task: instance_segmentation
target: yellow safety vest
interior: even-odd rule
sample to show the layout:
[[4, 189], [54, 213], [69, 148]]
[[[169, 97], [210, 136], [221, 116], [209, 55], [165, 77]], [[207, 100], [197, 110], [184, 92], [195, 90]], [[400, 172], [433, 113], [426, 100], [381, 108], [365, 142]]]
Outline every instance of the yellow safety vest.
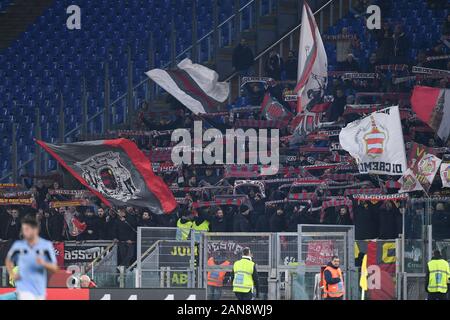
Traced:
[[209, 230], [209, 221], [205, 220], [199, 225], [198, 226], [194, 220], [192, 228], [195, 232], [194, 233], [194, 239], [196, 242], [200, 242], [202, 232], [208, 232]]
[[428, 288], [428, 292], [433, 293], [439, 292], [442, 293], [447, 293], [447, 283], [449, 279], [450, 275], [450, 269], [449, 265], [447, 261], [443, 259], [438, 259], [434, 260], [428, 261], [429, 279]]
[[233, 284], [233, 292], [238, 292], [247, 293], [253, 291], [254, 284], [253, 279], [253, 272], [255, 264], [254, 262], [248, 259], [243, 258], [235, 262], [233, 266], [234, 275]]
[[193, 226], [193, 222], [191, 221], [187, 221], [184, 223], [181, 222], [181, 219], [178, 219], [177, 224], [177, 228], [178, 228], [176, 237], [178, 241], [179, 240], [186, 240], [189, 238], [190, 232]]
[[198, 226], [194, 220], [193, 224], [192, 229], [196, 231], [201, 231], [208, 232], [209, 230], [209, 221], [205, 220], [199, 225]]

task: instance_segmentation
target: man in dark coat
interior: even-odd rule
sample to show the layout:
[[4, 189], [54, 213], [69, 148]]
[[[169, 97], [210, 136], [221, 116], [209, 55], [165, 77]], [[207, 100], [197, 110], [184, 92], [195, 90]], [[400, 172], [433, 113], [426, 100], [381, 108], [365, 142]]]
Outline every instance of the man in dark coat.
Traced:
[[122, 266], [129, 266], [134, 262], [135, 258], [136, 249], [135, 244], [137, 236], [137, 231], [136, 226], [134, 223], [135, 220], [134, 217], [129, 218], [127, 211], [122, 208], [118, 210], [118, 218], [116, 222], [116, 236], [115, 238], [119, 240], [118, 253], [118, 264]]
[[141, 216], [139, 222], [139, 226], [142, 227], [156, 227], [157, 225], [153, 218], [153, 216], [150, 212], [146, 211], [144, 211]]
[[275, 213], [271, 216], [270, 223], [270, 231], [273, 232], [281, 232], [286, 231], [286, 217], [283, 209], [279, 208], [278, 208]]
[[248, 75], [250, 69], [254, 63], [254, 56], [252, 51], [247, 44], [246, 40], [242, 38], [240, 42], [236, 47], [233, 52], [232, 60], [232, 64], [236, 71], [243, 75]]
[[220, 208], [216, 208], [215, 211], [214, 216], [211, 220], [210, 229], [211, 232], [225, 232], [229, 231], [228, 228], [229, 224], [225, 217], [223, 210]]
[[408, 64], [409, 42], [406, 35], [403, 31], [402, 26], [399, 24], [395, 26], [393, 36], [393, 53], [391, 56], [391, 64]]
[[297, 81], [298, 73], [298, 60], [294, 51], [290, 51], [287, 59], [285, 65], [286, 79], [288, 80]]
[[2, 231], [1, 238], [7, 240], [18, 240], [20, 235], [20, 229], [21, 227], [19, 215], [19, 210], [16, 208], [12, 208], [14, 209], [7, 210], [7, 214], [3, 216], [3, 220], [1, 224]]
[[86, 222], [86, 229], [81, 235], [81, 239], [84, 240], [98, 240], [99, 238], [99, 232], [98, 228], [99, 224], [99, 220], [98, 216], [94, 215], [94, 210], [93, 212], [92, 208], [88, 208], [84, 214], [83, 218], [81, 219], [85, 224]]
[[347, 103], [347, 100], [344, 94], [344, 92], [342, 88], [337, 88], [334, 97], [334, 99], [328, 111], [328, 121], [333, 122], [338, 121], [338, 120], [343, 114], [345, 110], [345, 107]]
[[106, 240], [107, 238], [107, 226], [106, 224], [107, 216], [104, 208], [101, 207], [97, 209], [98, 225], [97, 227], [98, 231], [98, 239], [101, 240]]
[[276, 51], [272, 51], [269, 56], [269, 57], [266, 62], [265, 69], [267, 77], [273, 78], [275, 80], [281, 80], [281, 75], [283, 67], [283, 60], [280, 56]]
[[234, 218], [233, 225], [233, 232], [251, 232], [252, 230], [249, 219], [250, 213], [249, 207], [244, 205], [239, 208], [239, 212], [236, 213]]
[[116, 212], [112, 209], [107, 211], [107, 215], [105, 219], [105, 240], [111, 240], [116, 239], [116, 232], [117, 216]]

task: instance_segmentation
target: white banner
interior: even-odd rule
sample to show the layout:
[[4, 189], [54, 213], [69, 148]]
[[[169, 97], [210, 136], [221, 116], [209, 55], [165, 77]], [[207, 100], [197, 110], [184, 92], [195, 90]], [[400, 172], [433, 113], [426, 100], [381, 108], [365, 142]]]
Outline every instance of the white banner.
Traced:
[[399, 107], [395, 106], [374, 112], [369, 116], [351, 123], [341, 130], [339, 137], [342, 148], [351, 154], [351, 156], [356, 159], [360, 173], [367, 173], [385, 175], [402, 175], [406, 172], [407, 166], [406, 161], [405, 146], [400, 118]]

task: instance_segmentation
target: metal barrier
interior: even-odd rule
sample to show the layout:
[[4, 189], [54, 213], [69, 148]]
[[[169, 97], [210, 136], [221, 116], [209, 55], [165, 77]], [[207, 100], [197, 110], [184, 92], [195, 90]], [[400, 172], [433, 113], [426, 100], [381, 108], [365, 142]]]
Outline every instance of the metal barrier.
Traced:
[[277, 283], [277, 299], [282, 300], [291, 300], [292, 296], [292, 281], [293, 275], [297, 272], [298, 262], [298, 234], [294, 232], [288, 232], [284, 233], [276, 233], [276, 253]]
[[91, 279], [95, 281], [97, 287], [109, 287], [107, 288], [123, 287], [123, 273], [118, 267], [118, 245], [115, 243], [113, 243], [101, 253], [101, 255], [92, 262], [89, 267], [87, 271], [90, 271]]
[[[207, 295], [208, 299], [216, 300], [225, 299], [233, 299], [234, 297], [232, 290], [231, 282], [229, 277], [225, 279], [223, 287], [215, 287], [207, 285], [207, 276], [209, 272], [225, 272], [229, 274], [232, 270], [232, 264], [237, 260], [241, 259], [242, 251], [245, 247], [249, 247], [253, 255], [253, 260], [257, 265], [259, 281], [259, 298], [263, 300], [270, 299], [275, 299], [276, 293], [275, 285], [276, 281], [276, 277], [273, 267], [273, 257], [274, 247], [273, 245], [274, 233], [204, 233], [203, 259], [204, 263], [203, 276], [203, 283], [207, 290]], [[216, 261], [217, 265], [212, 265], [208, 264], [208, 260], [213, 257]], [[232, 263], [226, 266], [220, 264], [225, 261]]]
[[354, 260], [354, 226], [322, 225], [298, 225], [298, 269], [294, 279], [293, 278], [292, 297], [295, 299], [309, 300], [320, 299], [317, 295], [317, 279], [316, 275], [321, 273], [321, 268], [329, 262], [333, 256], [338, 256], [341, 261], [341, 268], [345, 281], [345, 299], [353, 300], [357, 298], [358, 294], [357, 283], [357, 273], [355, 267]]
[[194, 236], [190, 237], [190, 240], [180, 240], [179, 228], [156, 228], [138, 227], [136, 272], [135, 284], [136, 288], [186, 287], [187, 288], [192, 288], [197, 286], [196, 268], [198, 255], [198, 245]]

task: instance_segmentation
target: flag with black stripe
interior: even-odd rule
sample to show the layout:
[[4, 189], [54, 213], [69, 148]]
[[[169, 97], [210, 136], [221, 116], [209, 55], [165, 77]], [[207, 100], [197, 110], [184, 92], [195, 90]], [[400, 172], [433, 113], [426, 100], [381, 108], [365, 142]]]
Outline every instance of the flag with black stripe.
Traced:
[[195, 114], [200, 114], [217, 112], [219, 105], [226, 101], [229, 95], [229, 84], [224, 82], [219, 82], [217, 72], [199, 64], [193, 64], [190, 59], [185, 59], [178, 64], [177, 69], [171, 70], [154, 69], [145, 73], [152, 80], [173, 96]]
[[150, 161], [132, 141], [124, 139], [91, 141], [63, 144], [51, 144], [37, 140], [36, 142], [52, 156], [82, 184], [98, 197], [102, 202], [109, 206], [133, 206], [149, 208], [155, 214], [171, 213], [176, 207], [176, 201], [171, 191], [162, 179], [153, 173]]

